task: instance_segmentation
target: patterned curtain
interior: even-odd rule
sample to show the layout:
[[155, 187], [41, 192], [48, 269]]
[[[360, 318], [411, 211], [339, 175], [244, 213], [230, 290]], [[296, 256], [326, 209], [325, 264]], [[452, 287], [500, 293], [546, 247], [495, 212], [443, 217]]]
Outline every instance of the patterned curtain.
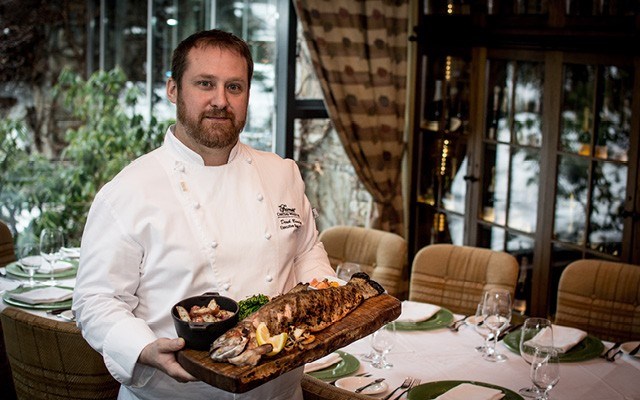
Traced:
[[372, 227], [404, 235], [401, 168], [405, 148], [404, 133], [407, 69], [408, 25], [409, 0], [346, 0], [338, 2], [331, 0], [295, 0], [295, 4], [312, 60], [323, 91], [326, 107], [349, 157], [359, 177], [373, 197], [377, 208]]

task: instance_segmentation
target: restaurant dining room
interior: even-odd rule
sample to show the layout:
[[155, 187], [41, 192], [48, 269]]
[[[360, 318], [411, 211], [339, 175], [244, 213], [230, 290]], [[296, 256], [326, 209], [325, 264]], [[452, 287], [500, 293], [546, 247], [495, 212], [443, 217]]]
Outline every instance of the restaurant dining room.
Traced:
[[58, 0], [0, 0], [0, 400], [150, 399], [291, 399], [640, 400], [640, 0]]

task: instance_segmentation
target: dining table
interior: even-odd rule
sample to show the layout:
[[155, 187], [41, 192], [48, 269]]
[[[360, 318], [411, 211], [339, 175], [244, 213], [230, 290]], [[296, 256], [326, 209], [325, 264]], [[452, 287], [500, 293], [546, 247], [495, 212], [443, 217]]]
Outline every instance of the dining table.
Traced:
[[[460, 383], [468, 383], [499, 388], [510, 395], [504, 397], [519, 399], [519, 389], [531, 386], [530, 367], [518, 353], [518, 329], [514, 330], [497, 343], [496, 350], [508, 357], [504, 362], [487, 362], [475, 348], [484, 342], [473, 326], [462, 323], [457, 330], [449, 329], [450, 321], [462, 320], [465, 316], [452, 313], [448, 321], [438, 321], [434, 324], [425, 323], [417, 324], [412, 329], [411, 324], [401, 323], [396, 324], [402, 329], [396, 329], [394, 344], [386, 358], [393, 366], [386, 369], [374, 368], [366, 358], [372, 351], [370, 335], [341, 348], [338, 352], [343, 360], [323, 370], [312, 371], [308, 374], [349, 390], [348, 384], [341, 385], [341, 379], [365, 373], [370, 374], [369, 380], [384, 378], [384, 385], [378, 385], [376, 390], [364, 393], [374, 398], [384, 398], [394, 389], [400, 386], [407, 377], [419, 379], [421, 383], [400, 398], [414, 400], [435, 398], [444, 391]], [[600, 355], [613, 346], [611, 342], [597, 340], [589, 336], [591, 349], [585, 348], [573, 355], [568, 351], [564, 361], [561, 356], [559, 383], [549, 391], [550, 398], [558, 400], [589, 400], [640, 399], [640, 358], [623, 353], [619, 354], [614, 361], [608, 361]], [[397, 391], [391, 399], [395, 398], [402, 391]]]
[[[35, 286], [29, 286], [29, 274], [20, 268], [18, 262], [12, 262], [0, 268], [0, 312], [7, 307], [16, 307], [37, 315], [53, 319], [72, 322], [73, 318], [70, 310], [71, 306], [71, 299], [45, 301], [33, 304], [26, 302], [14, 297], [15, 293], [24, 295], [33, 290], [50, 288], [50, 273], [37, 271], [35, 275]], [[78, 257], [75, 253], [71, 256], [66, 257], [58, 262], [68, 265], [54, 271], [55, 284], [54, 288], [58, 288], [71, 292], [75, 286], [78, 263]], [[57, 295], [66, 294], [61, 290]]]
[[[497, 343], [496, 350], [508, 356], [505, 362], [487, 362], [475, 348], [485, 341], [472, 326], [461, 322], [466, 318], [443, 308], [429, 320], [417, 323], [395, 322], [396, 330], [392, 348], [386, 356], [392, 367], [383, 369], [374, 368], [367, 356], [372, 353], [371, 335], [355, 341], [336, 351], [341, 361], [309, 374], [332, 384], [349, 389], [344, 378], [365, 374], [369, 375], [367, 379], [384, 379], [375, 391], [363, 391], [373, 399], [382, 399], [401, 385], [407, 377], [418, 379], [420, 384], [403, 395], [402, 399], [419, 400], [436, 398], [439, 393], [455, 384], [470, 383], [501, 389], [508, 395], [504, 398], [509, 399], [522, 388], [531, 386], [530, 367], [520, 356], [517, 349], [517, 329], [510, 333]], [[598, 344], [597, 354], [592, 350], [561, 358], [559, 383], [549, 392], [551, 399], [584, 400], [640, 400], [640, 354], [633, 356], [622, 352], [612, 361], [608, 361], [601, 355], [612, 347], [613, 343], [588, 336], [591, 345]], [[8, 297], [8, 292], [25, 287], [28, 277], [9, 266], [0, 268], [0, 311], [8, 306], [17, 306], [35, 314], [54, 319], [64, 319], [61, 315], [50, 311], [60, 309], [58, 303], [21, 307]], [[59, 286], [74, 288], [76, 275], [70, 271], [57, 276]], [[454, 321], [460, 321], [456, 330], [449, 329]], [[38, 275], [40, 283], [46, 282], [46, 275]], [[397, 390], [391, 400], [403, 392]]]

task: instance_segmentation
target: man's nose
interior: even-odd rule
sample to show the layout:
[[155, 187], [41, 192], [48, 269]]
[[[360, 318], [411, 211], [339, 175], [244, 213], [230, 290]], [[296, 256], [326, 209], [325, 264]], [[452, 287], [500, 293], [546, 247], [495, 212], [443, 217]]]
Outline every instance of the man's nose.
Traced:
[[224, 86], [219, 86], [210, 91], [210, 95], [209, 104], [214, 108], [222, 109], [227, 107], [229, 103], [228, 104], [227, 94]]

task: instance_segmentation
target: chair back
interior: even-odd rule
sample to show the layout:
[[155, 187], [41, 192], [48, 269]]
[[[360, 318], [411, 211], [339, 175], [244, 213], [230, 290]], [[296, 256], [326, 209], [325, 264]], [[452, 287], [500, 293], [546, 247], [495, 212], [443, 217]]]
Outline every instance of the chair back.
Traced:
[[405, 239], [399, 235], [391, 232], [368, 228], [351, 226], [334, 226], [321, 231], [319, 238], [328, 254], [330, 262], [334, 269], [343, 262], [353, 262], [361, 265], [362, 271], [368, 273], [371, 278], [382, 285], [390, 295], [402, 298], [404, 292], [403, 283], [408, 281], [407, 262], [407, 244]]
[[415, 256], [412, 266], [409, 294], [410, 300], [436, 304], [446, 308], [455, 313], [466, 315], [474, 315], [478, 304], [481, 299], [483, 291], [495, 288], [508, 289], [514, 295], [519, 269], [518, 263], [515, 257], [505, 252], [498, 252], [489, 249], [448, 244], [434, 244], [422, 248]]
[[14, 249], [13, 235], [8, 227], [4, 222], [0, 220], [0, 268], [16, 260]]
[[352, 400], [354, 399], [369, 400], [373, 399], [369, 396], [363, 395], [342, 389], [311, 376], [307, 374], [304, 374], [301, 383], [303, 394], [303, 400]]
[[116, 399], [120, 385], [109, 373], [105, 366], [101, 355], [89, 346], [74, 323], [58, 321], [35, 315], [19, 309], [8, 307], [0, 314], [7, 354], [11, 368], [17, 399], [32, 400], [44, 399], [51, 400], [84, 399], [90, 400], [101, 399]]
[[640, 266], [616, 262], [589, 259], [573, 261], [563, 271], [560, 278], [557, 296], [557, 305], [555, 319], [555, 324], [574, 327], [584, 330], [600, 339], [617, 342], [622, 341], [640, 340]]

